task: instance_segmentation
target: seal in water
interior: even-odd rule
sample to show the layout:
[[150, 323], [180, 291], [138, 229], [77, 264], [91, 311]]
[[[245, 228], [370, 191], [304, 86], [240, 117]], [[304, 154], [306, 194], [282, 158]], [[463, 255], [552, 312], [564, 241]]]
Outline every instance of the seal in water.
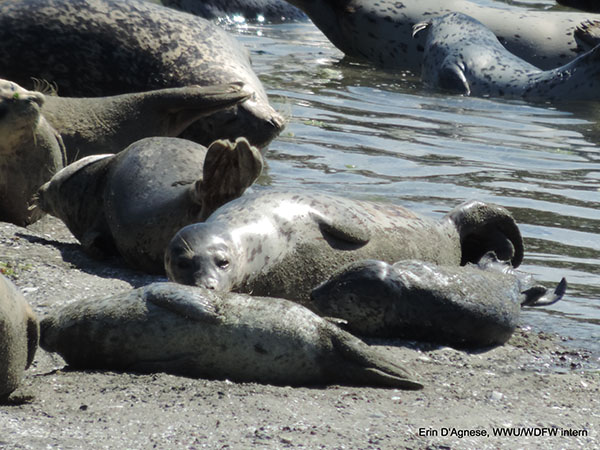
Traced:
[[504, 344], [510, 337], [519, 323], [521, 306], [534, 306], [549, 305], [561, 299], [566, 289], [566, 282], [564, 277], [553, 293], [549, 293], [543, 286], [535, 285], [531, 277], [512, 269], [509, 265], [499, 262], [493, 253], [487, 253], [477, 265], [468, 264], [464, 267], [442, 266], [420, 261], [401, 261], [391, 265], [381, 261], [371, 260], [357, 262], [343, 268], [311, 293], [311, 305], [319, 314], [341, 319], [347, 324], [344, 328], [353, 333], [366, 336], [389, 337], [431, 341], [444, 345], [464, 347], [481, 347]]
[[60, 135], [52, 128], [41, 114], [41, 109], [44, 102], [44, 96], [37, 92], [27, 90], [12, 82], [0, 79], [0, 221], [6, 221], [21, 226], [27, 225], [39, 219], [43, 214], [39, 208], [30, 207], [30, 201], [36, 190], [66, 163], [66, 152]]
[[418, 74], [421, 68], [424, 37], [412, 39], [412, 28], [415, 24], [446, 13], [459, 12], [470, 15], [490, 28], [511, 53], [544, 70], [552, 69], [562, 65], [591, 47], [575, 39], [574, 32], [578, 25], [587, 20], [599, 20], [600, 16], [574, 12], [534, 11], [516, 8], [504, 9], [482, 6], [466, 0], [405, 0], [401, 2], [394, 0], [287, 0], [305, 12], [337, 48], [350, 57], [365, 59], [380, 67], [410, 70]]
[[160, 371], [193, 377], [247, 381], [285, 385], [303, 385], [339, 383], [412, 389], [422, 388], [405, 370], [357, 338], [345, 332], [303, 307], [285, 300], [218, 292], [172, 283], [155, 283], [148, 286], [107, 298], [93, 298], [68, 304], [51, 312], [41, 323], [41, 345], [45, 350], [59, 353], [71, 367], [85, 369], [114, 369], [148, 373]]
[[307, 16], [301, 11], [284, 0], [166, 0], [162, 0], [163, 5], [171, 7], [209, 19], [214, 19], [229, 20], [233, 22], [255, 22], [280, 23], [290, 21], [294, 21], [307, 20]]
[[34, 358], [38, 346], [39, 324], [35, 314], [23, 296], [12, 282], [0, 273], [0, 400], [5, 398], [16, 389], [23, 375], [24, 370], [30, 366]]
[[503, 208], [478, 202], [468, 202], [454, 209], [439, 222], [418, 215], [398, 205], [359, 201], [318, 193], [276, 191], [272, 190], [243, 196], [219, 208], [203, 223], [189, 225], [180, 230], [169, 244], [165, 253], [165, 269], [170, 280], [219, 290], [243, 292], [304, 302], [309, 300], [310, 291], [340, 267], [358, 260], [376, 258], [391, 262], [403, 259], [418, 259], [452, 265], [478, 260], [487, 251], [494, 250], [517, 266], [521, 262], [523, 251], [521, 235], [511, 215]]
[[496, 97], [500, 96], [517, 97], [547, 101], [560, 100], [596, 100], [600, 98], [600, 45], [563, 66], [552, 70], [543, 71], [512, 54], [501, 45], [493, 32], [480, 22], [461, 13], [451, 13], [414, 25], [414, 35], [425, 34], [426, 38], [421, 78], [425, 84], [431, 87], [446, 89], [467, 95]]
[[164, 273], [164, 250], [175, 233], [185, 225], [203, 220], [221, 205], [241, 195], [261, 173], [263, 164], [260, 152], [241, 137], [234, 143], [220, 140], [213, 143], [208, 149], [198, 144], [178, 138], [157, 137], [139, 140], [117, 155], [97, 155], [82, 159], [60, 171], [39, 190], [36, 201], [42, 210], [61, 219], [90, 255], [97, 257], [105, 257], [119, 252], [132, 267], [151, 273]]
[[56, 85], [61, 96], [86, 97], [107, 96], [166, 88], [239, 82], [246, 84], [253, 93], [252, 97], [237, 107], [213, 114], [188, 128], [182, 136], [206, 145], [220, 138], [234, 139], [244, 135], [253, 145], [264, 146], [283, 129], [284, 119], [270, 106], [262, 85], [251, 68], [248, 51], [233, 37], [210, 21], [142, 0], [5, 0], [0, 3], [0, 76], [14, 81], [29, 89], [32, 76]]

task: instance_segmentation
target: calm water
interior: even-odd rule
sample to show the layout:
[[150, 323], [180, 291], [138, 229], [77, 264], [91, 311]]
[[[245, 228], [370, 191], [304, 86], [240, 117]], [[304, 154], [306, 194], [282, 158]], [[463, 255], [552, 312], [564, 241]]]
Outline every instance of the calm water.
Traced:
[[[600, 132], [595, 124], [598, 114], [594, 105], [539, 105], [515, 101], [468, 98], [429, 92], [410, 74], [382, 72], [365, 65], [342, 62], [343, 57], [311, 23], [256, 26], [242, 26], [233, 30], [250, 50], [255, 68], [277, 108], [291, 118], [287, 130], [269, 147], [267, 169], [261, 180], [261, 184], [284, 188], [313, 188], [350, 196], [398, 203], [430, 216], [439, 217], [456, 205], [468, 199], [478, 199], [503, 205], [513, 213], [524, 235], [526, 254], [521, 270], [534, 274], [545, 286], [554, 286], [564, 275], [570, 284], [564, 301], [549, 307], [524, 311], [523, 325], [571, 337], [575, 345], [593, 349], [596, 359], [600, 353]], [[550, 7], [552, 1], [522, 1], [504, 3]]]

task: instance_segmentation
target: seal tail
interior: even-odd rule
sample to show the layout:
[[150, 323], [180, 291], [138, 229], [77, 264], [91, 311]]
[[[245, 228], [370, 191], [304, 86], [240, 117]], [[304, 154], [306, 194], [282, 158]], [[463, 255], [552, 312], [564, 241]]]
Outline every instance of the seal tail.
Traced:
[[375, 349], [354, 336], [336, 328], [331, 338], [333, 346], [343, 361], [341, 362], [336, 358], [338, 364], [331, 362], [334, 367], [329, 367], [336, 379], [344, 381], [351, 385], [391, 387], [409, 390], [418, 390], [423, 388], [422, 384], [413, 380], [410, 373], [381, 354]]
[[519, 266], [523, 258], [523, 240], [518, 226], [509, 211], [502, 207], [477, 201], [471, 201], [459, 205], [448, 213], [445, 219], [451, 221], [458, 231], [460, 237], [461, 251], [461, 265], [468, 263], [477, 263], [483, 255], [490, 251], [494, 251], [500, 260], [510, 260], [513, 267]]

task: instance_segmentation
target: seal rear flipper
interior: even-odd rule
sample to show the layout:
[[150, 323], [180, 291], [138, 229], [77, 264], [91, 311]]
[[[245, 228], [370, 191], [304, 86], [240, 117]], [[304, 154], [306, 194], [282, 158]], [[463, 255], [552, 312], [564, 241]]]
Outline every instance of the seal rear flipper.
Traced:
[[542, 286], [535, 286], [523, 292], [524, 299], [521, 303], [521, 306], [527, 306], [531, 307], [552, 305], [562, 299], [566, 291], [567, 285], [566, 279], [563, 277], [553, 292], [549, 293], [547, 289]]
[[199, 220], [204, 221], [218, 208], [228, 202], [242, 195], [247, 188], [252, 185], [261, 173], [263, 168], [263, 159], [259, 150], [242, 137], [237, 139], [234, 143], [224, 140], [217, 140], [209, 146], [204, 162], [203, 173], [203, 178], [195, 183], [192, 195], [193, 201], [202, 206]]
[[142, 295], [143, 299], [157, 306], [189, 319], [201, 322], [216, 323], [220, 322], [221, 318], [212, 299], [216, 294], [203, 288], [197, 287], [182, 286], [175, 283], [155, 283], [144, 288]]
[[337, 248], [341, 246], [348, 245], [355, 247], [361, 247], [369, 243], [371, 239], [371, 234], [367, 228], [358, 217], [351, 216], [333, 219], [320, 214], [316, 212], [309, 213], [313, 219], [318, 225], [321, 232], [324, 238], [332, 247]]
[[352, 335], [332, 326], [331, 341], [335, 350], [339, 353], [343, 365], [338, 365], [339, 360], [335, 358], [332, 366], [329, 370], [335, 373], [334, 377], [350, 384], [394, 387], [409, 390], [416, 390], [424, 388], [422, 384], [412, 380], [411, 374], [385, 357], [367, 344]]

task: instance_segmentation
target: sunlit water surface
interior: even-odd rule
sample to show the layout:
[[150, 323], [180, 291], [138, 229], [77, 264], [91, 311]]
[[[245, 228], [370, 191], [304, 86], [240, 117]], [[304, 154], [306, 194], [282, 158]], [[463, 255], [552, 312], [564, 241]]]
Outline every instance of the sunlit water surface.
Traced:
[[[321, 190], [358, 198], [398, 203], [431, 217], [439, 217], [464, 200], [477, 199], [506, 206], [518, 221], [525, 239], [525, 260], [521, 267], [549, 288], [565, 276], [570, 284], [565, 298], [555, 305], [523, 311], [522, 325], [570, 337], [571, 344], [592, 350], [596, 361], [600, 353], [600, 135], [597, 127], [600, 105], [559, 105], [529, 104], [514, 100], [467, 98], [424, 89], [413, 75], [376, 70], [365, 64], [348, 63], [311, 22], [279, 25], [239, 26], [230, 28], [250, 50], [254, 66], [277, 109], [290, 118], [288, 128], [271, 144], [267, 154], [268, 166], [259, 184], [282, 188]], [[550, 8], [552, 1], [521, 1], [513, 4]]]

